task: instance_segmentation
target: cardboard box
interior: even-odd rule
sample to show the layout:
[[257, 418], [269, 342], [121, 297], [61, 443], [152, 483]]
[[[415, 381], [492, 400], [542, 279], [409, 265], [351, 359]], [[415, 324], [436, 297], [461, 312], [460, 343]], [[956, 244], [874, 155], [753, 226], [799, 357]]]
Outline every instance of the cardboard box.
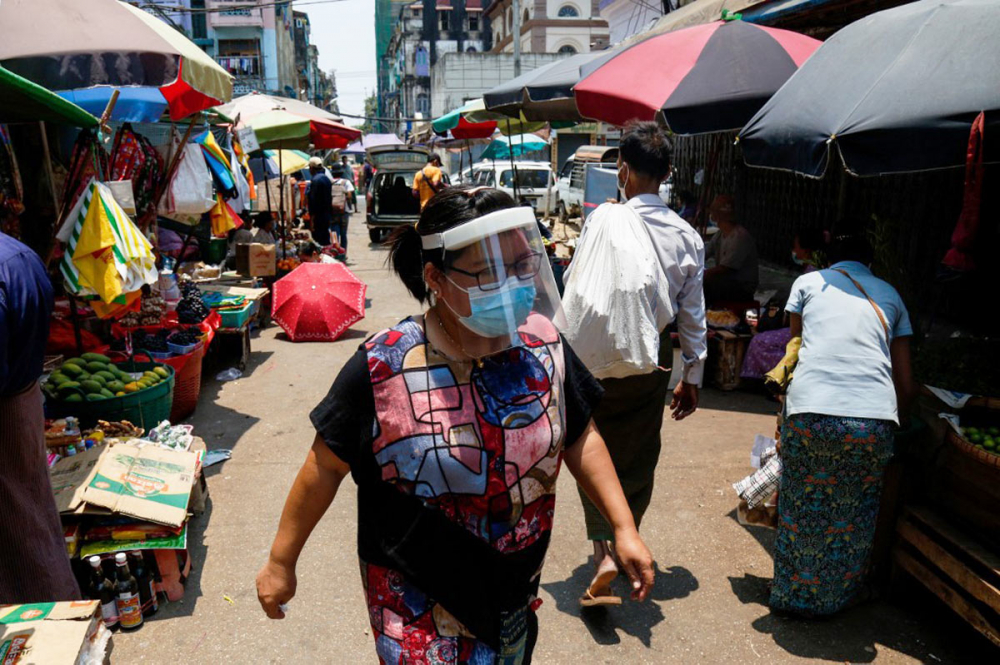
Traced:
[[243, 275], [255, 277], [262, 276], [274, 276], [276, 272], [276, 245], [272, 244], [251, 243], [247, 244], [240, 243], [236, 247], [236, 260], [237, 272]]
[[60, 513], [67, 513], [75, 511], [83, 502], [83, 492], [94, 474], [101, 457], [107, 446], [96, 446], [72, 456], [60, 459], [50, 470], [50, 480], [57, 507]]
[[11, 665], [45, 664], [50, 665], [75, 665], [83, 653], [88, 652], [99, 661], [103, 657], [107, 642], [107, 632], [100, 619], [99, 600], [0, 606], [0, 663]]
[[172, 526], [181, 526], [185, 521], [199, 453], [163, 449], [155, 446], [138, 447], [127, 444], [117, 444], [106, 449], [83, 494], [83, 501], [141, 519]]

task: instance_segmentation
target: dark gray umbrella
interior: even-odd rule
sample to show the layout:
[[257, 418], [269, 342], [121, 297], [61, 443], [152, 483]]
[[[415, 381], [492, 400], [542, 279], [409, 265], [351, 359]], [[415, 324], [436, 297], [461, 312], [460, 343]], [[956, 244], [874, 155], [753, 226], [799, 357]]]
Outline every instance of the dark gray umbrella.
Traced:
[[526, 119], [542, 121], [583, 121], [577, 110], [573, 87], [580, 79], [580, 67], [598, 58], [609, 57], [612, 51], [599, 51], [574, 55], [529, 71], [486, 92], [483, 97], [487, 109], [516, 117], [519, 111], [523, 112]]
[[825, 172], [832, 146], [837, 149], [848, 171], [858, 175], [909, 172], [964, 165], [971, 124], [981, 111], [986, 114], [986, 159], [994, 162], [1000, 151], [989, 148], [989, 137], [1000, 128], [1000, 4], [995, 0], [923, 0], [870, 15], [844, 28], [829, 39], [756, 114], [741, 132], [740, 139], [747, 164], [790, 170], [817, 177]]

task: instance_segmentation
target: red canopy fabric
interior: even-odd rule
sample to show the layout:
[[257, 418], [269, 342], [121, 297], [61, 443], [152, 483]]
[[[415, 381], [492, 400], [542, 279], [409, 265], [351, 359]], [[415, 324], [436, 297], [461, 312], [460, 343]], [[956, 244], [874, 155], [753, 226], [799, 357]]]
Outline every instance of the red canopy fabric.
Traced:
[[581, 67], [582, 79], [573, 87], [577, 105], [582, 116], [622, 126], [630, 120], [654, 120], [661, 116], [675, 134], [695, 134], [741, 128], [821, 44], [818, 40], [790, 31], [763, 27], [737, 20], [726, 22], [720, 21], [653, 36], [606, 58], [598, 58]]

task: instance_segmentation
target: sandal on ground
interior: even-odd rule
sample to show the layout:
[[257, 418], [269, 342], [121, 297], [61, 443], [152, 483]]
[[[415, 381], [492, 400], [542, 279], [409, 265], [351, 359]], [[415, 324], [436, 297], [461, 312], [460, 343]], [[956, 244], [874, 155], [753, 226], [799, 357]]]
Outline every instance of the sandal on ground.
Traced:
[[582, 607], [611, 606], [621, 605], [623, 602], [621, 597], [610, 594], [596, 594], [595, 591], [602, 589], [608, 589], [610, 592], [610, 583], [618, 575], [618, 571], [614, 570], [610, 570], [602, 573], [596, 577], [579, 601]]

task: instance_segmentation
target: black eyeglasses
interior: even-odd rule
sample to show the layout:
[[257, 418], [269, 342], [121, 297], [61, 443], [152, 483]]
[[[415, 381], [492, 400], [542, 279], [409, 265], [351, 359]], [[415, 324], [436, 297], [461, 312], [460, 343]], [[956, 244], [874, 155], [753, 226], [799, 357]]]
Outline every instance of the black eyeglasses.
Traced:
[[542, 253], [530, 253], [519, 258], [516, 262], [509, 264], [492, 265], [474, 273], [452, 266], [447, 269], [467, 276], [476, 278], [479, 288], [485, 291], [497, 289], [504, 285], [509, 274], [515, 276], [522, 281], [532, 280], [539, 271], [542, 257]]

